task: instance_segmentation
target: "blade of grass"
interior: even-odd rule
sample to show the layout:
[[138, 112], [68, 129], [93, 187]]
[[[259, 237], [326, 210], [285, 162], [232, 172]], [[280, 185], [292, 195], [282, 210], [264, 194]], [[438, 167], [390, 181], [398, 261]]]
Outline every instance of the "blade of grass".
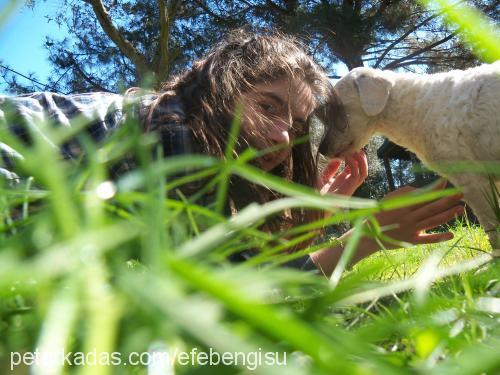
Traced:
[[12, 14], [23, 2], [19, 0], [8, 0], [7, 4], [4, 5], [0, 11], [0, 31], [7, 22], [9, 18]]
[[80, 312], [81, 304], [78, 297], [79, 291], [78, 285], [74, 281], [76, 280], [71, 280], [65, 288], [60, 288], [52, 300], [42, 326], [36, 347], [39, 352], [39, 359], [32, 368], [34, 374], [44, 375], [61, 373], [65, 362], [62, 360], [61, 351], [67, 348], [78, 317]]
[[358, 219], [355, 224], [353, 230], [352, 234], [349, 239], [335, 268], [330, 278], [329, 284], [332, 289], [336, 288], [343, 274], [349, 263], [355, 254], [360, 240], [364, 232], [364, 220]]
[[[353, 294], [336, 302], [336, 305], [343, 306], [354, 304], [366, 303], [376, 299], [394, 294], [400, 293], [408, 290], [415, 289], [418, 280], [414, 277], [413, 278], [370, 289], [365, 291]], [[493, 257], [489, 254], [484, 254], [465, 262], [436, 271], [431, 277], [430, 281], [435, 281], [450, 276], [473, 270], [491, 261]]]
[[226, 201], [228, 187], [230, 167], [232, 162], [235, 148], [240, 130], [242, 118], [242, 105], [237, 105], [235, 109], [234, 116], [231, 125], [226, 145], [225, 154], [225, 161], [224, 166], [220, 172], [218, 188], [217, 189], [216, 196], [215, 211], [221, 215], [223, 213]]
[[325, 336], [313, 330], [307, 325], [290, 315], [262, 304], [249, 301], [232, 288], [228, 288], [227, 283], [219, 281], [203, 268], [192, 263], [177, 259], [170, 259], [169, 264], [172, 270], [185, 280], [198, 289], [204, 291], [222, 301], [228, 309], [265, 332], [280, 340], [284, 340], [293, 347], [309, 355], [323, 368], [336, 373], [346, 373], [353, 370], [353, 365], [343, 361], [337, 361], [336, 358], [341, 358], [346, 342], [342, 347], [340, 343], [346, 334], [339, 331], [337, 335], [339, 342], [335, 343]]

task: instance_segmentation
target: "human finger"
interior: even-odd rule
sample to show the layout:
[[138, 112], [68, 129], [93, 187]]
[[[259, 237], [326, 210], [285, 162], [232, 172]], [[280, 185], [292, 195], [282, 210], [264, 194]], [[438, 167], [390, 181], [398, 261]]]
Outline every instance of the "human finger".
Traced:
[[354, 179], [358, 179], [360, 175], [359, 166], [359, 164], [357, 158], [355, 154], [352, 154], [345, 157], [346, 166], [350, 168], [351, 178]]
[[324, 194], [329, 191], [335, 179], [335, 174], [336, 174], [341, 163], [341, 159], [331, 159], [318, 177], [317, 182], [318, 180], [317, 187], [323, 195]]
[[342, 161], [343, 160], [335, 158], [330, 160], [328, 164], [324, 170], [322, 174], [322, 179], [323, 183], [325, 183], [329, 181], [337, 173]]
[[[426, 186], [419, 188], [415, 188], [416, 193], [418, 193], [425, 190], [441, 190], [445, 188], [448, 182], [445, 178], [441, 178], [437, 181], [435, 181]], [[436, 202], [440, 200], [440, 198], [437, 198], [431, 201], [426, 201], [421, 203], [417, 203], [407, 206], [407, 207], [411, 209], [412, 213], [417, 211], [424, 207], [425, 207], [433, 202]], [[444, 208], [440, 210], [444, 212]]]
[[351, 172], [349, 167], [345, 167], [337, 176], [328, 184], [329, 186], [329, 191], [335, 193], [337, 190], [342, 188], [346, 183], [348, 181], [351, 179]]
[[345, 161], [353, 165], [352, 166], [352, 167], [356, 167], [356, 171], [355, 176], [359, 181], [360, 184], [365, 180], [368, 174], [368, 165], [366, 153], [362, 150], [360, 150], [350, 155], [352, 156], [351, 157], [348, 162], [347, 160]]
[[414, 191], [418, 189], [409, 185], [406, 185], [402, 187], [390, 192], [389, 193], [385, 195], [384, 199], [388, 198], [392, 198], [409, 193]]
[[452, 207], [457, 205], [463, 198], [462, 192], [457, 194], [429, 202], [425, 202], [425, 204], [420, 205], [420, 203], [416, 208], [413, 213], [415, 220], [419, 221], [431, 216], [438, 214]]
[[415, 187], [410, 185], [406, 185], [399, 189], [397, 190], [402, 190], [403, 188], [407, 188], [408, 190], [417, 191], [421, 191], [429, 189], [432, 190], [438, 190], [442, 189], [446, 186], [447, 182], [447, 180], [443, 178], [441, 178], [436, 181], [432, 182], [429, 184], [425, 186], [421, 187]]
[[416, 225], [417, 230], [425, 230], [434, 228], [438, 226], [446, 223], [454, 218], [463, 214], [464, 210], [464, 206], [455, 206], [450, 208], [445, 211], [427, 218], [418, 222]]
[[454, 235], [450, 232], [445, 232], [443, 233], [433, 233], [429, 234], [425, 233], [419, 234], [413, 242], [412, 240], [413, 243], [418, 244], [429, 244], [443, 242], [448, 240], [453, 239]]
[[368, 174], [368, 160], [366, 152], [363, 150], [362, 149], [359, 153], [359, 158], [358, 162], [360, 170], [360, 176], [363, 180], [363, 181], [367, 178]]
[[[406, 185], [394, 191], [387, 194], [384, 198], [392, 198], [398, 196], [420, 191], [424, 188], [418, 188], [410, 185]], [[440, 179], [439, 181], [434, 183], [435, 185], [431, 187], [432, 190], [436, 190], [443, 189], [446, 185], [447, 181], [444, 179]], [[427, 202], [419, 203], [407, 206], [404, 207], [412, 211], [417, 210], [425, 205], [429, 204], [428, 200]]]
[[[442, 177], [437, 180], [437, 181], [432, 182], [427, 186], [430, 186], [432, 190], [437, 190], [442, 189], [447, 186], [448, 181], [444, 178]], [[434, 185], [434, 186], [431, 185], [435, 184]]]

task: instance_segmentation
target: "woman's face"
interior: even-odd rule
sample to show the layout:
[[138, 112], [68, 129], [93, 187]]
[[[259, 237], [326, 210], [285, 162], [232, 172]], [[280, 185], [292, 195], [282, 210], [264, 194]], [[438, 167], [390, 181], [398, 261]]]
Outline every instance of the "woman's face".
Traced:
[[298, 79], [283, 79], [274, 82], [257, 84], [252, 91], [243, 93], [240, 101], [243, 107], [243, 114], [241, 126], [241, 133], [253, 148], [261, 150], [271, 147], [278, 146], [278, 150], [266, 154], [256, 160], [259, 167], [267, 171], [273, 169], [289, 157], [295, 134], [302, 133], [308, 118], [315, 106], [315, 100], [310, 86]]

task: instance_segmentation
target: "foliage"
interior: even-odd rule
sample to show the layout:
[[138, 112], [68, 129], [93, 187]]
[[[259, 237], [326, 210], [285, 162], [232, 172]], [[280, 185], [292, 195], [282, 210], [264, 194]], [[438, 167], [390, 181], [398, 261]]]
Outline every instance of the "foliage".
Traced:
[[[446, 0], [439, 0], [435, 2], [443, 11], [446, 22], [458, 26], [461, 31], [461, 38], [471, 46], [477, 56], [481, 57], [483, 61], [490, 62], [494, 62], [500, 58], [500, 49], [498, 45], [498, 40], [500, 36], [498, 30], [493, 23], [478, 10], [466, 4], [454, 4]], [[422, 1], [428, 8], [434, 4], [430, 1]], [[496, 10], [498, 13], [498, 4], [496, 4]]]
[[[442, 8], [436, 7], [427, 9], [415, 1], [373, 1], [369, 0], [347, 1], [282, 1], [278, 0], [230, 1], [197, 0], [181, 2], [173, 0], [159, 1], [90, 0], [86, 1], [62, 0], [60, 10], [51, 22], [55, 22], [67, 31], [68, 36], [60, 40], [48, 35], [45, 42], [54, 70], [47, 87], [64, 92], [107, 91], [117, 92], [131, 86], [150, 85], [156, 87], [169, 76], [189, 66], [231, 30], [243, 26], [258, 30], [278, 30], [298, 36], [314, 56], [333, 75], [342, 63], [349, 69], [358, 66], [368, 65], [384, 69], [401, 69], [439, 71], [476, 65], [478, 61], [467, 45], [457, 36], [461, 28], [444, 22]], [[475, 0], [473, 6], [487, 14], [491, 23], [499, 23], [498, 0]], [[14, 75], [4, 73], [4, 79], [11, 85], [11, 90], [26, 91], [13, 81]]]
[[[86, 125], [77, 119], [73, 129], [56, 129], [48, 124], [39, 124], [46, 138], [34, 137], [35, 143], [29, 148], [3, 129], [1, 137], [25, 156], [20, 171], [35, 178], [2, 188], [0, 251], [0, 366], [8, 372], [11, 352], [52, 352], [63, 348], [75, 354], [70, 358], [79, 364], [76, 353], [122, 353], [124, 361], [129, 353], [153, 350], [189, 350], [252, 353], [279, 352], [288, 354], [287, 367], [274, 366], [272, 372], [405, 374], [411, 371], [422, 373], [493, 373], [500, 365], [496, 349], [498, 342], [498, 263], [488, 263], [487, 244], [484, 233], [474, 228], [456, 228], [456, 239], [446, 244], [406, 249], [402, 252], [384, 252], [349, 271], [338, 267], [335, 288], [319, 276], [278, 266], [296, 255], [281, 252], [312, 234], [313, 226], [295, 228], [289, 233], [267, 233], [259, 230], [264, 218], [281, 210], [299, 207], [333, 210], [329, 223], [351, 220], [361, 226], [363, 219], [384, 208], [395, 207], [444, 195], [451, 192], [430, 193], [378, 202], [359, 198], [323, 197], [301, 186], [288, 183], [246, 164], [255, 154], [250, 151], [240, 159], [223, 162], [204, 156], [188, 155], [151, 162], [155, 141], [150, 135], [136, 134], [138, 127], [131, 120], [97, 148], [83, 133], [76, 133], [86, 157], [75, 161], [60, 160], [57, 147]], [[164, 197], [179, 187], [179, 182], [168, 178], [187, 169], [192, 171], [187, 178], [198, 179], [200, 172], [212, 177], [206, 186], [221, 187], [221, 179], [233, 173], [286, 194], [285, 198], [261, 206], [251, 205], [229, 220], [217, 214], [216, 207], [201, 207], [192, 197], [181, 201]], [[66, 366], [64, 371], [90, 373], [146, 373], [145, 365], [128, 366]], [[135, 155], [139, 167], [111, 183], [106, 175], [111, 165], [125, 155]], [[251, 248], [262, 249], [261, 255], [243, 264], [228, 264], [227, 254]], [[248, 368], [241, 364], [229, 367], [221, 365], [211, 371], [237, 373]], [[208, 370], [198, 366], [176, 366], [178, 373], [196, 373]], [[307, 252], [333, 245], [328, 238], [303, 251]], [[46, 364], [39, 370], [60, 372], [60, 361], [51, 367]], [[479, 355], [481, 361], [469, 360]]]

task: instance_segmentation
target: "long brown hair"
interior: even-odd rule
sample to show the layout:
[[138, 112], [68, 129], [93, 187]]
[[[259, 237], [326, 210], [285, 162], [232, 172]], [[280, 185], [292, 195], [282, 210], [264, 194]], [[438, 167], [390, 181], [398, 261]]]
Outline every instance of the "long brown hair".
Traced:
[[[327, 77], [320, 67], [305, 53], [304, 49], [296, 39], [282, 34], [249, 33], [238, 29], [216, 46], [203, 58], [193, 64], [192, 68], [163, 84], [158, 97], [151, 107], [151, 112], [174, 93], [183, 103], [186, 115], [186, 124], [191, 130], [203, 153], [224, 158], [224, 152], [236, 103], [234, 98], [239, 98], [242, 93], [249, 92], [258, 83], [269, 83], [285, 78], [300, 79], [310, 87], [316, 98], [328, 99], [332, 94], [331, 86]], [[310, 142], [306, 141], [292, 146], [291, 157], [270, 172], [293, 182], [313, 187], [317, 179], [317, 159], [312, 151]], [[229, 196], [230, 204], [238, 210], [252, 202], [264, 203], [280, 197], [276, 192], [234, 176], [230, 180]], [[321, 212], [303, 209], [297, 209], [287, 215], [282, 215], [269, 220], [266, 225], [273, 231], [316, 220], [321, 217]], [[239, 137], [237, 148], [241, 150], [248, 145], [243, 134]], [[311, 119], [297, 136], [309, 134]]]

